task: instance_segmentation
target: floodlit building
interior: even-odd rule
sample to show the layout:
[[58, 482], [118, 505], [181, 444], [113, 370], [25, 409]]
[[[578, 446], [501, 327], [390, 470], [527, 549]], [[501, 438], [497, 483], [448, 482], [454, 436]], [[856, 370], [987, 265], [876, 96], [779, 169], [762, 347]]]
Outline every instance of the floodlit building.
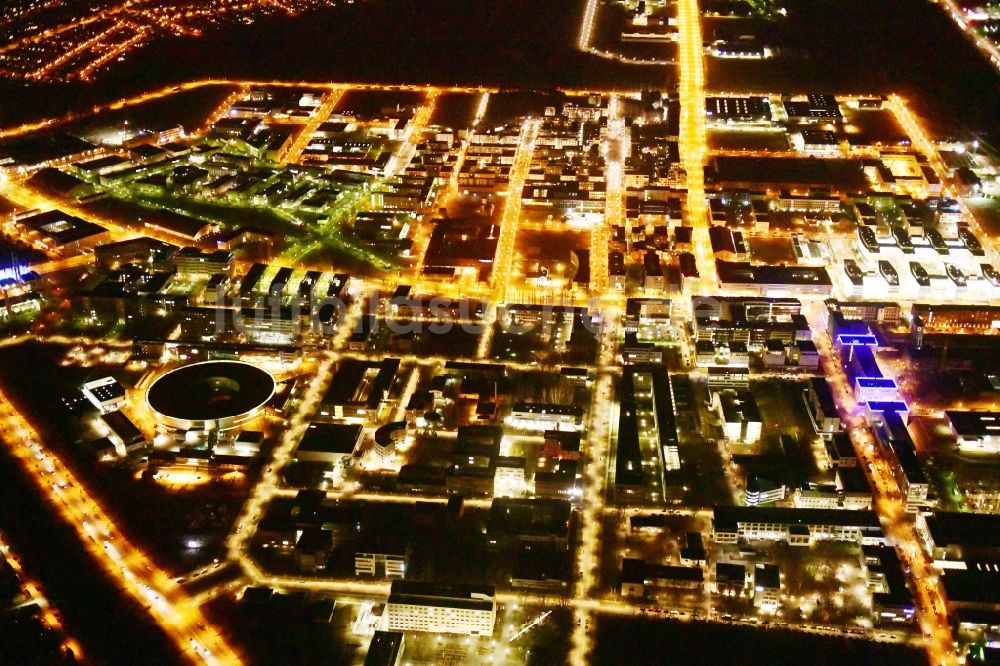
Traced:
[[949, 410], [945, 412], [951, 426], [953, 435], [959, 448], [963, 453], [996, 454], [1000, 453], [1000, 412], [978, 412]]
[[308, 427], [294, 454], [295, 460], [302, 461], [321, 462], [333, 465], [340, 463], [352, 456], [361, 439], [363, 429], [362, 425], [335, 423], [328, 423], [312, 422]]
[[716, 543], [736, 543], [740, 541], [783, 541], [795, 546], [809, 546], [813, 541], [827, 540], [856, 542], [864, 544], [885, 544], [886, 539], [877, 515], [871, 511], [861, 511], [785, 508], [739, 507], [716, 506], [713, 510], [713, 529]]
[[833, 397], [832, 390], [824, 377], [815, 377], [810, 379], [804, 392], [804, 398], [810, 418], [816, 433], [828, 437], [843, 430], [843, 425]]
[[753, 583], [754, 597], [754, 605], [764, 613], [775, 613], [781, 605], [781, 574], [777, 564], [757, 564], [754, 568], [754, 579]]
[[102, 415], [117, 411], [126, 403], [126, 391], [114, 378], [110, 376], [88, 382], [83, 386], [82, 391], [87, 400], [97, 408]]
[[722, 417], [724, 435], [728, 440], [749, 443], [759, 441], [762, 429], [762, 419], [754, 397], [749, 391], [724, 391], [716, 394], [720, 403], [718, 409]]
[[492, 636], [496, 619], [495, 592], [493, 586], [476, 586], [395, 580], [392, 584], [384, 615], [384, 628], [389, 631], [404, 632], [411, 631], [420, 632], [460, 634], [475, 636]]

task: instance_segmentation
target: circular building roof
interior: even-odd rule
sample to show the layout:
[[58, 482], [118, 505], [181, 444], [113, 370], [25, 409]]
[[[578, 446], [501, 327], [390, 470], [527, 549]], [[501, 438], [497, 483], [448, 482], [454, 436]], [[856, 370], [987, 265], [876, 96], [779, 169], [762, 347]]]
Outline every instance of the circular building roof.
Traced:
[[153, 382], [147, 393], [147, 401], [150, 407], [167, 424], [181, 429], [210, 428], [226, 429], [235, 427], [255, 417], [276, 391], [276, 382], [271, 374], [251, 364], [239, 361], [206, 361], [183, 366], [164, 374]]

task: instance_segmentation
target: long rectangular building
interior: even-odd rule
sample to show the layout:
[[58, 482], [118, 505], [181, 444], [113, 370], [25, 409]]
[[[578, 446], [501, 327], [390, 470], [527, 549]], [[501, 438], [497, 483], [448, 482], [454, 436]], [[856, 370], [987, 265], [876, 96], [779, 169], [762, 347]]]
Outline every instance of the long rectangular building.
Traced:
[[459, 634], [492, 637], [496, 620], [495, 589], [491, 586], [477, 586], [396, 580], [392, 584], [385, 610], [384, 630], [400, 632], [412, 631]]
[[389, 396], [389, 392], [400, 366], [400, 358], [384, 358], [378, 362], [347, 358], [341, 362], [321, 402], [319, 414], [327, 418], [361, 418], [375, 416]]
[[917, 531], [924, 541], [927, 550], [935, 560], [956, 560], [979, 559], [997, 561], [1000, 557], [1000, 516], [991, 514], [940, 511], [927, 516], [917, 515]]
[[960, 450], [964, 453], [971, 453], [994, 454], [1000, 453], [1000, 412], [981, 412], [949, 410], [945, 412], [950, 423], [953, 435]]
[[1000, 328], [1000, 306], [980, 304], [972, 305], [950, 303], [932, 304], [918, 304], [912, 305], [912, 316], [915, 322], [918, 318], [925, 333], [941, 332], [950, 333], [977, 333], [991, 331]]
[[836, 405], [831, 387], [824, 377], [812, 377], [806, 387], [803, 394], [806, 406], [816, 433], [825, 437], [831, 437], [834, 433], [843, 431], [843, 425]]
[[886, 538], [877, 515], [873, 511], [863, 510], [809, 509], [725, 506], [716, 506], [713, 510], [713, 530], [716, 543], [736, 543], [741, 540], [748, 541], [785, 541], [791, 545], [808, 546], [814, 541], [827, 540], [859, 542], [864, 545], [886, 545]]
[[873, 429], [877, 440], [884, 450], [894, 458], [893, 472], [900, 490], [905, 499], [909, 510], [913, 510], [928, 503], [929, 483], [917, 457], [915, 445], [908, 431], [907, 425], [899, 413], [890, 411], [882, 414], [877, 420]]
[[739, 289], [761, 295], [796, 294], [811, 294], [829, 296], [832, 290], [832, 282], [825, 267], [754, 265], [748, 262], [732, 262], [716, 259], [717, 274], [720, 286], [728, 288]]
[[[673, 390], [669, 375], [664, 365], [638, 364], [624, 368], [621, 392], [621, 400], [613, 486], [616, 501], [640, 500], [648, 489], [661, 488], [664, 495], [668, 494], [666, 473], [680, 468]], [[641, 443], [644, 438], [652, 439], [658, 446], [661, 460], [656, 479], [649, 478], [650, 468], [644, 464]]]

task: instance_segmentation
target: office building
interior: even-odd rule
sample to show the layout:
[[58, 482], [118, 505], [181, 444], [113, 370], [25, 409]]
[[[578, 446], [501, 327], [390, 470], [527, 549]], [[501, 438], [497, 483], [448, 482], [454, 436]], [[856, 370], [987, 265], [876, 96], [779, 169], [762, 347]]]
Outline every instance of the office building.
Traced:
[[492, 586], [478, 586], [393, 580], [384, 613], [384, 630], [396, 632], [417, 632], [444, 633], [488, 637], [493, 635], [496, 616], [495, 590]]
[[1000, 454], [1000, 412], [979, 412], [950, 410], [945, 412], [950, 424], [953, 435], [960, 451], [967, 454], [986, 454], [993, 455]]
[[126, 403], [126, 391], [114, 378], [110, 376], [88, 382], [83, 386], [82, 391], [87, 400], [97, 408], [102, 415], [117, 411]]
[[815, 377], [810, 379], [804, 391], [804, 398], [810, 418], [816, 433], [828, 438], [834, 434], [843, 430], [843, 425], [829, 384], [824, 377]]
[[713, 527], [716, 543], [736, 543], [740, 541], [782, 541], [794, 546], [807, 546], [815, 541], [826, 540], [856, 542], [863, 544], [885, 544], [886, 539], [877, 515], [871, 511], [858, 511], [786, 508], [732, 507], [715, 506], [713, 510]]

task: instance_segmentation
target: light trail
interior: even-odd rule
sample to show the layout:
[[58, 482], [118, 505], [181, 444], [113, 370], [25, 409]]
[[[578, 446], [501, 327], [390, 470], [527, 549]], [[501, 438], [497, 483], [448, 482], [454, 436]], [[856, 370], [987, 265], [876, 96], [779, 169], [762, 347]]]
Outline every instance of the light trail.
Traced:
[[78, 641], [67, 633], [56, 613], [45, 596], [41, 584], [36, 580], [30, 578], [23, 568], [20, 561], [14, 554], [0, 532], [0, 559], [4, 559], [19, 578], [21, 592], [29, 601], [37, 604], [40, 610], [42, 623], [51, 630], [60, 634], [62, 650], [71, 652], [76, 661], [86, 663], [83, 651]]
[[[258, 520], [265, 510], [267, 504], [277, 493], [281, 485], [281, 472], [291, 461], [293, 453], [309, 425], [312, 415], [316, 410], [331, 380], [336, 357], [327, 353], [320, 364], [313, 379], [301, 400], [298, 411], [293, 415], [272, 455], [270, 463], [262, 474], [236, 523], [237, 527], [227, 540], [228, 559], [240, 563], [246, 573], [256, 581], [264, 575], [244, 552], [248, 547]], [[349, 336], [351, 326], [341, 326], [342, 338], [345, 330]]]
[[152, 562], [149, 557], [125, 538], [99, 504], [54, 453], [41, 445], [39, 436], [23, 416], [18, 412], [4, 392], [0, 389], [0, 434], [11, 455], [21, 464], [26, 475], [32, 479], [48, 502], [75, 531], [89, 553], [116, 584], [148, 610], [186, 659], [194, 663], [221, 664], [239, 664], [241, 660], [215, 628], [211, 628], [198, 609], [167, 575]]
[[610, 230], [616, 226], [625, 226], [625, 208], [624, 161], [628, 153], [628, 134], [624, 119], [621, 114], [621, 105], [619, 96], [615, 95], [610, 98], [608, 114], [608, 127], [605, 153], [606, 165], [605, 179], [606, 183], [605, 215], [603, 220], [595, 223], [591, 231], [590, 254], [590, 288], [592, 295], [601, 296], [606, 292], [609, 282], [609, 268], [608, 261]]
[[990, 63], [996, 69], [1000, 72], [1000, 48], [988, 37], [978, 34], [973, 23], [965, 18], [961, 6], [954, 0], [930, 0], [935, 4], [939, 5], [944, 12], [948, 15], [959, 28], [965, 36]]
[[499, 236], [492, 275], [493, 289], [497, 301], [504, 301], [511, 276], [517, 231], [521, 211], [522, 193], [531, 165], [535, 142], [540, 124], [540, 120], [527, 118], [522, 125], [520, 138], [506, 193], [506, 198], [500, 224]]
[[279, 161], [283, 163], [291, 163], [298, 162], [317, 129], [327, 120], [344, 94], [344, 89], [336, 89], [328, 92], [324, 95], [319, 106], [315, 109], [287, 149], [282, 150]]
[[431, 89], [426, 94], [426, 98], [409, 123], [402, 143], [386, 167], [386, 176], [391, 178], [398, 175], [404, 171], [412, 159], [417, 150], [417, 146], [433, 114], [439, 94], [437, 90]]
[[590, 46], [594, 27], [594, 20], [597, 12], [598, 0], [587, 0], [581, 23], [578, 39], [578, 49], [582, 51], [591, 52], [592, 50]]
[[679, 0], [677, 6], [679, 38], [679, 64], [680, 126], [679, 147], [682, 161], [686, 174], [686, 204], [688, 224], [693, 227], [693, 243], [697, 260], [697, 267], [700, 274], [703, 294], [715, 293], [718, 288], [714, 260], [708, 234], [708, 222], [704, 186], [704, 162], [707, 152], [705, 122], [704, 53], [700, 21], [700, 10], [697, 0]]
[[822, 302], [817, 301], [804, 308], [804, 312], [808, 315], [826, 377], [830, 384], [842, 418], [858, 456], [875, 492], [873, 507], [879, 515], [887, 535], [898, 551], [900, 559], [909, 569], [909, 577], [913, 585], [919, 623], [926, 638], [924, 646], [933, 664], [950, 665], [959, 664], [951, 629], [944, 611], [944, 593], [939, 581], [931, 569], [932, 565], [921, 546], [912, 517], [907, 511], [892, 469], [894, 464], [876, 444], [863, 414], [863, 408], [854, 401], [849, 382], [841, 366], [838, 354], [822, 321]]
[[468, 134], [464, 140], [460, 149], [457, 153], [455, 162], [455, 166], [450, 179], [450, 197], [453, 198], [457, 196], [459, 191], [459, 175], [464, 164], [476, 130], [484, 118], [489, 105], [490, 97], [490, 92], [482, 92], [474, 117], [470, 125]]
[[551, 615], [552, 611], [545, 611], [515, 631], [507, 640], [508, 643], [512, 643], [535, 627], [540, 625], [542, 623]]
[[[590, 408], [591, 422], [586, 441], [586, 457], [583, 472], [585, 481], [582, 507], [579, 514], [580, 524], [580, 541], [577, 550], [575, 567], [579, 574], [574, 591], [574, 601], [592, 602], [600, 568], [600, 538], [601, 520], [605, 507], [606, 482], [614, 408], [614, 375], [604, 371], [597, 378]], [[571, 638], [570, 664], [586, 666], [593, 647], [593, 634], [589, 631], [590, 611], [594, 609], [586, 604], [574, 606], [575, 623]], [[600, 362], [609, 364], [614, 362], [614, 345], [619, 329], [619, 313], [618, 309], [605, 309], [601, 333], [598, 337], [600, 344]]]

